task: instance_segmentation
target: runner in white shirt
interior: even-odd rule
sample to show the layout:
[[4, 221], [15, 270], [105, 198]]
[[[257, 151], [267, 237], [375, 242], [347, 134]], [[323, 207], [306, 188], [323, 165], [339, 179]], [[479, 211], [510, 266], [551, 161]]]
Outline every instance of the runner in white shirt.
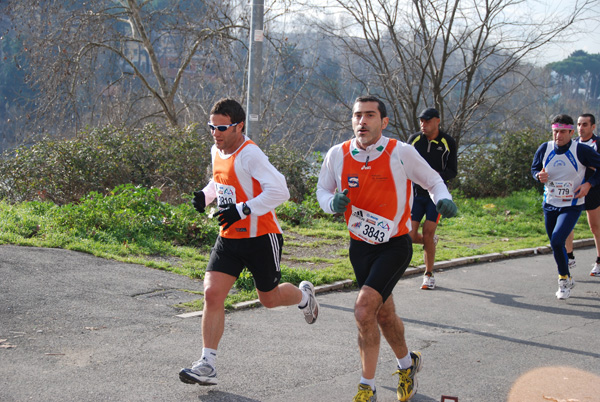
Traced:
[[[567, 115], [556, 115], [552, 122], [553, 141], [542, 144], [536, 152], [531, 168], [532, 176], [545, 185], [543, 208], [546, 229], [557, 265], [558, 275], [558, 290], [555, 297], [562, 300], [568, 299], [575, 284], [569, 269], [567, 253], [565, 245], [567, 237], [572, 231], [584, 207], [584, 199], [591, 187], [595, 186], [600, 183], [600, 174], [598, 170], [600, 166], [600, 155], [590, 147], [571, 140], [574, 129], [573, 119]], [[592, 177], [586, 178], [585, 173], [587, 167], [597, 168]]]
[[319, 307], [314, 294], [314, 287], [309, 281], [302, 281], [298, 288], [290, 283], [281, 283], [280, 261], [283, 238], [274, 208], [288, 199], [289, 195], [285, 179], [271, 164], [265, 154], [244, 133], [245, 112], [239, 103], [231, 99], [221, 99], [213, 107], [210, 113], [209, 126], [215, 142], [212, 148], [213, 178], [203, 190], [194, 193], [193, 205], [198, 212], [204, 213], [206, 205], [216, 199], [219, 210], [215, 214], [221, 227], [207, 266], [204, 281], [204, 306], [202, 320], [202, 356], [191, 367], [182, 369], [179, 373], [180, 380], [187, 384], [217, 385], [216, 359], [218, 346], [223, 334], [225, 317], [224, 301], [245, 266], [253, 276], [259, 299], [265, 307], [272, 308], [279, 306], [298, 305], [307, 323], [312, 324], [317, 320]]
[[421, 353], [417, 351], [409, 352], [404, 335], [404, 324], [396, 313], [392, 293], [393, 288], [406, 269], [412, 257], [412, 242], [409, 235], [411, 228], [412, 181], [428, 189], [440, 213], [448, 217], [454, 216], [457, 209], [440, 175], [432, 169], [413, 147], [399, 141], [381, 136], [389, 121], [385, 106], [380, 100], [374, 97], [357, 97], [353, 109], [352, 123], [355, 138], [335, 146], [328, 151], [322, 166], [317, 187], [317, 198], [322, 209], [328, 213], [343, 213], [347, 223], [350, 235], [349, 257], [360, 289], [354, 308], [355, 318], [359, 333], [358, 342], [362, 365], [362, 375], [354, 401], [374, 401], [378, 398], [374, 381], [380, 346], [380, 333], [382, 333], [395, 354], [398, 366], [395, 374], [399, 375], [397, 390], [398, 401], [407, 401], [416, 393], [417, 387], [415, 376], [421, 366]]

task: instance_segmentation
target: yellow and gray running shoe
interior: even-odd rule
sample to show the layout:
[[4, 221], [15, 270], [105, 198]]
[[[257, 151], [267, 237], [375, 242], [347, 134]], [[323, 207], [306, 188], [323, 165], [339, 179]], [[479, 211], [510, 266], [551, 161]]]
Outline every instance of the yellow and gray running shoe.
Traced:
[[422, 360], [421, 353], [417, 351], [410, 352], [412, 363], [411, 367], [407, 369], [398, 369], [393, 375], [399, 374], [399, 380], [397, 390], [397, 396], [399, 401], [404, 402], [409, 400], [416, 394], [417, 388], [417, 383], [416, 374], [421, 370]]
[[358, 387], [358, 392], [353, 399], [353, 402], [376, 402], [377, 398], [376, 394], [372, 390], [371, 386], [363, 384], [359, 384]]

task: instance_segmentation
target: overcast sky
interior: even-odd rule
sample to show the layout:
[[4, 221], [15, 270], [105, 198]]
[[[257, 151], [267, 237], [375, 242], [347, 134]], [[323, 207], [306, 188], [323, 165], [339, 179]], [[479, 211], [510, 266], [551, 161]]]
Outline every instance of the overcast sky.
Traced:
[[547, 55], [548, 59], [547, 62], [552, 62], [562, 60], [566, 58], [574, 51], [579, 50], [583, 50], [591, 54], [600, 53], [600, 26], [597, 26], [595, 32], [575, 36], [572, 42], [565, 44], [557, 44], [549, 47]]
[[[582, 32], [577, 34], [570, 33], [566, 34], [567, 39], [548, 44], [540, 54], [533, 55], [527, 60], [538, 65], [544, 65], [548, 63], [566, 59], [571, 53], [577, 50], [583, 50], [591, 54], [600, 53], [600, 0], [526, 0], [522, 1], [511, 1], [512, 5], [507, 8], [508, 14], [516, 13], [515, 20], [526, 23], [549, 19], [553, 20], [554, 15], [560, 20], [560, 16], [572, 13], [577, 6], [580, 11], [587, 2], [586, 10], [581, 19], [572, 26], [573, 30]], [[337, 0], [308, 0], [309, 3], [314, 2], [321, 5], [327, 4], [335, 5]], [[407, 3], [407, 7], [411, 7], [410, 0], [403, 0]], [[302, 14], [306, 14], [305, 8], [301, 6]]]
[[[585, 13], [586, 17], [596, 16], [596, 20], [589, 20], [575, 23], [575, 28], [586, 32], [569, 36], [568, 41], [549, 45], [543, 55], [543, 60], [539, 60], [544, 64], [565, 59], [573, 52], [577, 50], [583, 50], [591, 54], [596, 53], [600, 53], [600, 0], [593, 0], [588, 12]], [[570, 11], [584, 0], [536, 0], [528, 2], [537, 12], [553, 14], [562, 10]]]

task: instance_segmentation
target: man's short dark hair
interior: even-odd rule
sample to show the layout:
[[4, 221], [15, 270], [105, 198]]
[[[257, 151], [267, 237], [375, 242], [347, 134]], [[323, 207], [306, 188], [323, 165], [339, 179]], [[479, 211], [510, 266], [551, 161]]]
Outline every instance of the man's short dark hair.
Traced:
[[387, 117], [387, 110], [385, 104], [380, 100], [376, 97], [371, 95], [364, 95], [366, 96], [361, 96], [357, 97], [354, 103], [377, 102], [378, 104], [378, 110], [382, 119], [386, 117]]
[[572, 117], [568, 115], [564, 114], [558, 114], [560, 115], [556, 115], [552, 120], [551, 124], [558, 123], [572, 125], [574, 125], [574, 121]]
[[222, 98], [215, 103], [210, 112], [210, 115], [215, 115], [215, 114], [227, 116], [229, 117], [232, 123], [240, 123], [245, 121], [246, 117], [245, 111], [241, 105], [236, 100], [228, 98]]
[[595, 125], [596, 123], [594, 115], [589, 113], [584, 113], [579, 116], [579, 117], [588, 118], [590, 119], [590, 123], [591, 125]]

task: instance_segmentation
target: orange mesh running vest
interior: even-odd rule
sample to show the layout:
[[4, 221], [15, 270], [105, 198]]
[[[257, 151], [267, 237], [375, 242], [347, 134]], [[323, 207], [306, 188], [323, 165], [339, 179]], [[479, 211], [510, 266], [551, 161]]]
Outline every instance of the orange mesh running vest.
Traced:
[[[390, 167], [390, 156], [398, 141], [391, 138], [385, 149], [377, 159], [365, 163], [356, 161], [350, 154], [350, 141], [344, 142], [343, 147], [342, 189], [349, 188], [348, 196], [352, 205], [394, 221], [396, 226], [390, 237], [395, 237], [409, 233], [407, 223], [410, 219], [410, 203], [412, 192], [412, 184], [411, 180], [406, 180], [405, 198], [403, 210], [400, 211], [396, 186]], [[349, 205], [345, 213], [346, 223], [350, 218], [352, 210]], [[351, 232], [350, 236], [357, 240], [362, 240]]]
[[[256, 145], [253, 141], [248, 140], [233, 154], [228, 158], [221, 158], [219, 152], [216, 153], [213, 163], [213, 179], [217, 188], [217, 203], [224, 194], [219, 194], [219, 185], [232, 186], [235, 190], [235, 200], [228, 200], [232, 203], [245, 202], [258, 196], [262, 191], [260, 184], [257, 180], [251, 177], [248, 172], [242, 170], [236, 171], [236, 158], [245, 147], [251, 144]], [[225, 231], [220, 226], [220, 236], [226, 238], [240, 239], [260, 236], [271, 233], [281, 233], [281, 229], [276, 219], [274, 210], [264, 215], [258, 216], [251, 214], [247, 217], [235, 223]]]

